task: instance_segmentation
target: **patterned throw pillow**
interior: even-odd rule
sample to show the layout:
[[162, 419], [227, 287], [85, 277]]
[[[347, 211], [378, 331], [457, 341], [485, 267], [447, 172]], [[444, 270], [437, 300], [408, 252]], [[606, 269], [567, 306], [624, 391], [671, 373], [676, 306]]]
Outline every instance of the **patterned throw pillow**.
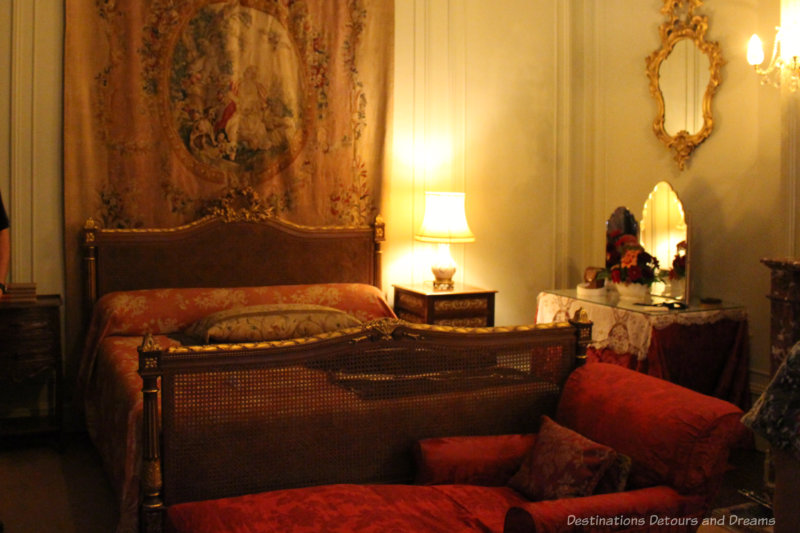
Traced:
[[601, 477], [615, 460], [617, 454], [612, 448], [592, 441], [573, 431], [558, 424], [548, 417], [543, 415], [541, 426], [534, 445], [525, 457], [519, 470], [509, 481], [510, 486], [533, 501], [585, 496], [591, 495]]
[[632, 459], [626, 455], [618, 452], [615, 459], [600, 479], [592, 494], [603, 494], [621, 492], [625, 490], [632, 466]]
[[191, 325], [184, 332], [196, 342], [205, 343], [253, 342], [279, 340], [309, 336], [355, 326], [362, 324], [358, 319], [340, 310], [324, 306], [307, 304], [271, 304], [234, 308], [210, 314]]

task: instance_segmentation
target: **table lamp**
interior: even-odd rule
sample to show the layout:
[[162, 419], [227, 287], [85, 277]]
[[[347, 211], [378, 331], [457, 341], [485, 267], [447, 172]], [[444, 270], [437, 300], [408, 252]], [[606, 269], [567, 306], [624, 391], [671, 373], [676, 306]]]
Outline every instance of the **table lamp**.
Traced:
[[475, 238], [467, 223], [465, 212], [465, 194], [450, 192], [425, 192], [425, 209], [422, 225], [415, 236], [416, 240], [438, 244], [437, 256], [431, 268], [435, 278], [433, 285], [434, 290], [446, 291], [454, 289], [453, 276], [456, 270], [456, 265], [450, 253], [450, 244], [473, 242]]

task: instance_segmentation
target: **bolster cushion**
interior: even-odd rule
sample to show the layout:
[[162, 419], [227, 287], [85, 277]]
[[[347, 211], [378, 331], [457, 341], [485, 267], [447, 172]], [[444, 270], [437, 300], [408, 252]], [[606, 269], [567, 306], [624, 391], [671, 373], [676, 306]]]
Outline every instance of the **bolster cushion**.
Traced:
[[612, 364], [590, 363], [574, 371], [566, 382], [555, 419], [592, 440], [603, 443], [632, 458], [629, 488], [668, 485], [685, 494], [707, 494], [725, 471], [729, 448], [738, 441], [746, 430], [740, 421], [741, 409], [727, 402], [698, 393], [672, 383]]
[[[614, 531], [648, 531], [691, 532], [701, 521], [705, 510], [703, 497], [681, 495], [670, 487], [659, 486], [613, 494], [592, 495], [587, 497], [537, 501], [511, 507], [505, 516], [504, 533], [559, 533], [595, 531], [609, 532]], [[688, 524], [684, 527], [667, 527], [675, 523]]]
[[471, 436], [432, 438], [419, 441], [415, 447], [415, 455], [417, 468], [416, 483], [421, 484], [462, 484], [492, 486], [504, 486], [519, 468], [523, 457], [532, 448], [536, 436], [530, 434], [520, 435]]
[[238, 307], [213, 313], [193, 323], [185, 332], [193, 341], [201, 343], [225, 343], [271, 341], [311, 336], [357, 326], [362, 323], [345, 312], [326, 306], [307, 304], [267, 304], [261, 305]]

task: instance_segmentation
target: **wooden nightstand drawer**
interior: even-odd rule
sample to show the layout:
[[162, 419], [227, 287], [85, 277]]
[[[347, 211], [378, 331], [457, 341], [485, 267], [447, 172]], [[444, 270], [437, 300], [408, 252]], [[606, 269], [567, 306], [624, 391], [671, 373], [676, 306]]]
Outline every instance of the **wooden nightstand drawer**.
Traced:
[[28, 353], [6, 358], [0, 359], [0, 383], [5, 382], [19, 383], [33, 378], [45, 372], [55, 370], [57, 364], [61, 364], [53, 356], [52, 350], [36, 353], [37, 354]]
[[[23, 390], [36, 385], [40, 387], [45, 383], [51, 392], [47, 397], [46, 415], [40, 415], [39, 405], [28, 406], [33, 414], [30, 418], [0, 418], [0, 434], [17, 434], [35, 431], [61, 431], [62, 421], [63, 399], [60, 309], [62, 299], [58, 296], [40, 296], [34, 301], [21, 301], [0, 300], [0, 386]], [[0, 412], [4, 412], [3, 405], [0, 405]]]
[[35, 338], [45, 334], [52, 334], [53, 321], [51, 316], [41, 310], [36, 310], [24, 309], [17, 313], [12, 313], [7, 310], [0, 311], [0, 338], [8, 339], [23, 338]]
[[450, 315], [454, 316], [465, 315], [471, 316], [476, 315], [484, 316], [488, 314], [490, 306], [490, 298], [488, 294], [484, 296], [441, 299], [434, 300], [434, 313], [438, 316]]
[[401, 286], [396, 284], [394, 302], [395, 312], [399, 318], [410, 322], [463, 327], [477, 327], [494, 326], [495, 291], [466, 286], [458, 285], [451, 291], [434, 291], [430, 285]]

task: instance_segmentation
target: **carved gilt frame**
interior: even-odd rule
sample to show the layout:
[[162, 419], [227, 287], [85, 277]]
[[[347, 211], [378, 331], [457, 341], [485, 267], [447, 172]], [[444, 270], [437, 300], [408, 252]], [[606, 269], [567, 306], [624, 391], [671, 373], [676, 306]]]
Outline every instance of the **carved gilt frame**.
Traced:
[[[658, 108], [656, 117], [653, 123], [653, 128], [657, 137], [666, 147], [674, 152], [674, 157], [680, 169], [684, 170], [687, 162], [696, 148], [709, 137], [713, 129], [712, 99], [721, 81], [721, 67], [725, 63], [718, 43], [706, 41], [706, 35], [708, 28], [708, 16], [696, 14], [695, 10], [703, 5], [703, 0], [665, 0], [661, 11], [668, 19], [659, 26], [662, 47], [646, 57], [647, 72], [650, 82], [650, 93], [656, 100]], [[709, 80], [702, 101], [703, 127], [697, 133], [691, 134], [684, 129], [673, 136], [665, 130], [665, 103], [659, 82], [661, 65], [671, 53], [677, 42], [683, 39], [690, 39], [701, 53], [709, 58]]]

